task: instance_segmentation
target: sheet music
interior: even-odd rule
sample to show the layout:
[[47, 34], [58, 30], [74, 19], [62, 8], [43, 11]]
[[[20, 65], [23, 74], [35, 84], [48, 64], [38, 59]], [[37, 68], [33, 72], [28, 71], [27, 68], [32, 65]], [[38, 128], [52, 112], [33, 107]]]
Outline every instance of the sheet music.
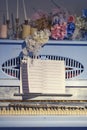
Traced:
[[29, 92], [36, 93], [45, 93], [49, 94], [47, 93], [58, 94], [65, 93], [65, 68], [64, 61], [52, 60], [48, 60], [34, 59], [32, 64], [31, 62], [31, 60], [29, 57], [28, 59], [28, 74], [29, 88]]

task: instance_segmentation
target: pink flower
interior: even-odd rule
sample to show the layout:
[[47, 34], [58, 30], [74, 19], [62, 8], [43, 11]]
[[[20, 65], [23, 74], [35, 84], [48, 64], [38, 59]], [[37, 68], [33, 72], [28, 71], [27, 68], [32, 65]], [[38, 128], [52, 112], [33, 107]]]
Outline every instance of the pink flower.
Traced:
[[60, 40], [63, 40], [66, 34], [66, 24], [59, 24], [61, 25], [58, 24], [54, 25], [51, 29], [51, 36], [52, 38], [58, 40], [56, 39]]

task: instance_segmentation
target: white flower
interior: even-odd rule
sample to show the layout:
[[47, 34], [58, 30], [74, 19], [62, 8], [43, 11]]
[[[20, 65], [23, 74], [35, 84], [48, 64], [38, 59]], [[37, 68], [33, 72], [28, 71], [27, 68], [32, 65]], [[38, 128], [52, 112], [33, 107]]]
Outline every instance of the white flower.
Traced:
[[27, 50], [32, 51], [35, 55], [36, 53], [41, 47], [43, 45], [48, 42], [50, 34], [50, 31], [46, 29], [43, 29], [45, 30], [35, 31], [33, 35], [28, 37], [25, 39], [26, 43], [26, 46]]

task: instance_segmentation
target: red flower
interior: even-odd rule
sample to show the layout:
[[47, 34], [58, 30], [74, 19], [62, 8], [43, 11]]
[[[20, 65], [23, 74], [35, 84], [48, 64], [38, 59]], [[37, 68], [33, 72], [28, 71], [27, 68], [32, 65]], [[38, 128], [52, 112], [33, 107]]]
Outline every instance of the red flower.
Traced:
[[71, 15], [70, 17], [69, 15], [68, 22], [75, 22], [75, 17]]

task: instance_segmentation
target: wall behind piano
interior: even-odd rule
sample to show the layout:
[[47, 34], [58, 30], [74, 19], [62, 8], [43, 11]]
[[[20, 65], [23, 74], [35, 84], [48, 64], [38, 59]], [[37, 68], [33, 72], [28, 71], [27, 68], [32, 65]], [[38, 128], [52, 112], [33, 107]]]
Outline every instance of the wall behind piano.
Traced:
[[[36, 11], [34, 10], [41, 9], [45, 11], [50, 12], [54, 7], [55, 9], [55, 5], [52, 4], [51, 0], [25, 0], [25, 2], [27, 13], [28, 18], [32, 16], [31, 15]], [[75, 0], [77, 1], [69, 0], [52, 0], [54, 1], [58, 4], [57, 5], [61, 6], [65, 8], [71, 12], [71, 13], [79, 15], [81, 14], [81, 10], [85, 8], [87, 8], [87, 0]], [[6, 7], [5, 0], [0, 0], [0, 24], [2, 24], [3, 20], [3, 13], [6, 17]], [[8, 3], [10, 15], [13, 13], [14, 15], [14, 19], [16, 16], [16, 0], [8, 0]], [[21, 22], [25, 21], [24, 20], [24, 16], [23, 9], [22, 0], [19, 0], [19, 17]]]

